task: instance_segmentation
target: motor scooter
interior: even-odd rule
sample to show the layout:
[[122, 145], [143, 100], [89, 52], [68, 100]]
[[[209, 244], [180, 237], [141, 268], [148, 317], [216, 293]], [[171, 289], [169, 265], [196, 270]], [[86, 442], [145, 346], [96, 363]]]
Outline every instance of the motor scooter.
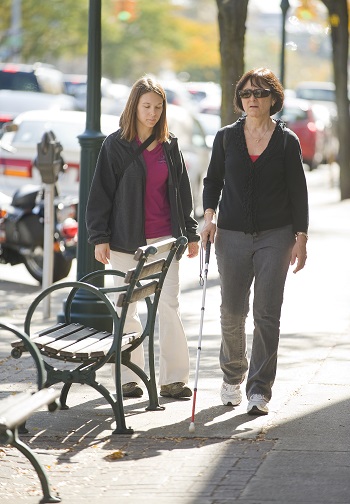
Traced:
[[[15, 265], [23, 263], [34, 279], [42, 283], [43, 275], [44, 211], [44, 190], [42, 186], [28, 184], [17, 190], [11, 199], [0, 192], [0, 263]], [[72, 264], [72, 260], [76, 257], [77, 237], [78, 224], [76, 219], [77, 215], [77, 198], [61, 197], [57, 194], [54, 200], [54, 215], [55, 221], [54, 225], [53, 248], [54, 257], [53, 264], [53, 283], [65, 278], [69, 274]]]

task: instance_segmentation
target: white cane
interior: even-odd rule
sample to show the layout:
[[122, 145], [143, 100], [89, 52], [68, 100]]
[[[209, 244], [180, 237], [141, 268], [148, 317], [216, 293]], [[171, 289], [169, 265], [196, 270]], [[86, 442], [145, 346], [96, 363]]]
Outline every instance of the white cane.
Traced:
[[208, 270], [210, 254], [211, 243], [208, 239], [206, 247], [205, 259], [204, 272], [203, 286], [202, 295], [202, 302], [200, 322], [198, 344], [197, 353], [195, 374], [194, 391], [193, 398], [192, 413], [191, 422], [189, 428], [189, 433], [195, 433], [195, 426], [194, 422], [195, 418], [195, 411], [197, 391], [199, 368], [201, 350], [201, 346], [203, 327], [204, 316], [207, 279]]

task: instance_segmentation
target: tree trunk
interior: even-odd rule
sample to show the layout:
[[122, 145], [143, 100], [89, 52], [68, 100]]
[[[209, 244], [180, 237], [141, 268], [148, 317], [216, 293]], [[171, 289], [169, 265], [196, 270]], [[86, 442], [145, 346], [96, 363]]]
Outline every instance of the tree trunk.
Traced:
[[349, 140], [350, 124], [350, 118], [348, 92], [348, 44], [349, 40], [348, 31], [348, 21], [349, 23], [347, 0], [322, 0], [328, 9], [331, 28], [331, 32], [333, 56], [334, 81], [336, 89], [336, 102], [338, 114], [339, 161], [340, 173], [340, 190], [341, 200], [350, 198], [350, 144]]
[[235, 87], [237, 82], [244, 72], [244, 47], [248, 0], [216, 0], [218, 8], [218, 18], [220, 38], [221, 72], [222, 101], [221, 108], [221, 121], [223, 126], [231, 123], [238, 118], [233, 109], [233, 100]]

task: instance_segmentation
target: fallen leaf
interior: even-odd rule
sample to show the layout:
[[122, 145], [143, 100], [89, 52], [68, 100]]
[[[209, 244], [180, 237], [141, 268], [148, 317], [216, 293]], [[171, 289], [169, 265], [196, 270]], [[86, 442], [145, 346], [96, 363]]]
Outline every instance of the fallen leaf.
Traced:
[[106, 456], [106, 459], [110, 460], [114, 460], [122, 458], [127, 455], [127, 453], [122, 451], [123, 450], [117, 450]]

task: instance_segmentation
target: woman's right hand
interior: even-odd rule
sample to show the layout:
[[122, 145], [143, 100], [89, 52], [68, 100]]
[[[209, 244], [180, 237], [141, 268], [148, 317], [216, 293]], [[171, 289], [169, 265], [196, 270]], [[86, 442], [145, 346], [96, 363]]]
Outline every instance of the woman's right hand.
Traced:
[[207, 241], [209, 240], [212, 244], [214, 243], [214, 239], [216, 232], [216, 225], [215, 223], [210, 221], [210, 222], [204, 224], [203, 228], [200, 234], [203, 248], [206, 249]]
[[95, 245], [95, 259], [103, 264], [107, 265], [109, 263], [110, 255], [110, 250], [109, 243], [103, 243], [105, 244], [101, 244]]
[[214, 210], [210, 209], [205, 210], [204, 219], [204, 224], [202, 230], [200, 234], [201, 235], [202, 245], [205, 250], [207, 243], [208, 239], [213, 245], [216, 232], [215, 214]]

